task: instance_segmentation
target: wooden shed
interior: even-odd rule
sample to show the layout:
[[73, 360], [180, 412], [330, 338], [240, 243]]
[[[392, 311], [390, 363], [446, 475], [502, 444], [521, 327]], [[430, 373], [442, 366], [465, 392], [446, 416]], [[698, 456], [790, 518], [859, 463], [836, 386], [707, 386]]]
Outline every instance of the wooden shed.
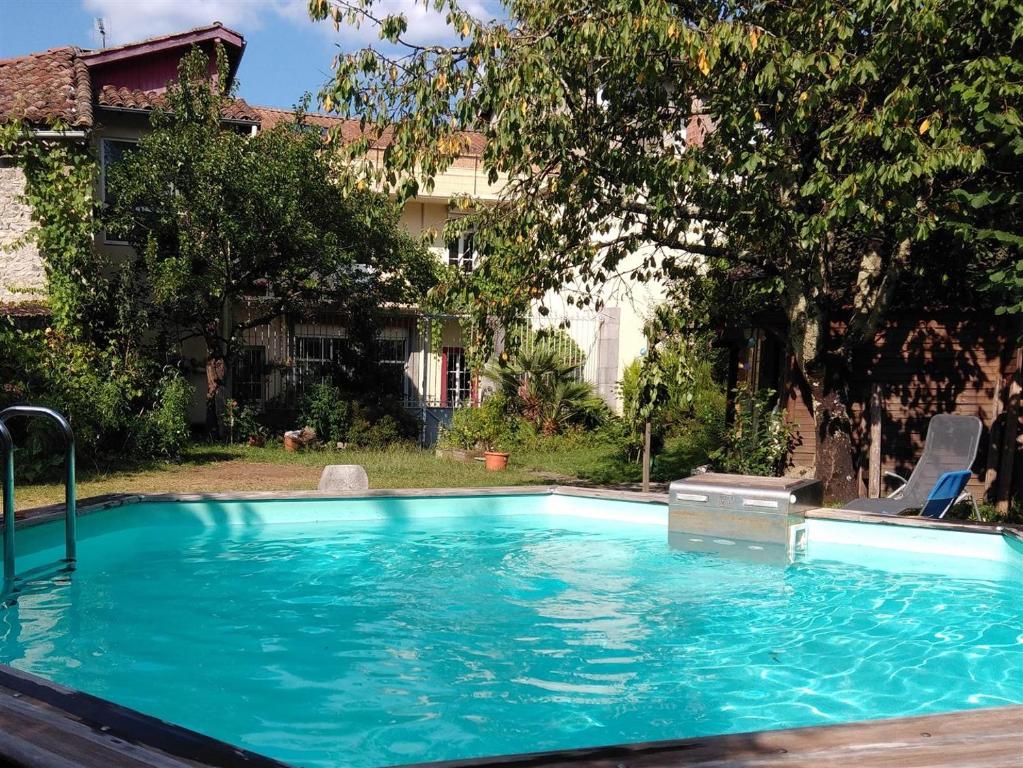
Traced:
[[[1020, 498], [1023, 486], [1020, 416], [1020, 346], [1018, 324], [985, 314], [944, 312], [928, 313], [896, 312], [876, 335], [875, 343], [854, 355], [850, 392], [854, 455], [861, 495], [887, 494], [881, 473], [891, 470], [907, 477], [920, 455], [930, 417], [941, 412], [978, 416], [985, 427], [970, 486], [976, 497], [1006, 505], [1011, 497]], [[816, 455], [816, 442], [811, 395], [787, 348], [785, 324], [765, 322], [750, 332], [744, 353], [738, 354], [738, 377], [778, 391], [781, 405], [796, 429], [796, 440], [790, 459], [790, 471], [813, 471]], [[835, 323], [831, 333], [840, 335], [843, 325]]]

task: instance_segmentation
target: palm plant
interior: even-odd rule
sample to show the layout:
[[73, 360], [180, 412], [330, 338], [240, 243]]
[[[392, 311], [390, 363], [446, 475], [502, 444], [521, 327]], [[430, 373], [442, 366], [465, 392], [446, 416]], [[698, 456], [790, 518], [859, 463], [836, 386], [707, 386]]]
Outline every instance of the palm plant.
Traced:
[[579, 364], [568, 361], [552, 347], [547, 345], [538, 345], [518, 351], [507, 363], [490, 365], [484, 374], [497, 384], [507, 399], [513, 412], [534, 425], [539, 432], [545, 435], [559, 434], [568, 426], [586, 421], [594, 413], [602, 410], [603, 403], [588, 382], [577, 380]]

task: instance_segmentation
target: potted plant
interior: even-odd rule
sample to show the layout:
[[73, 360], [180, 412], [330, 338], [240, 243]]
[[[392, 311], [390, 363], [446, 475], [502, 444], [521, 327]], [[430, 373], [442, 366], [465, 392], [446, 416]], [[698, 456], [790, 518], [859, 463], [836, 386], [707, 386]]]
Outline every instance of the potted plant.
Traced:
[[504, 471], [507, 469], [510, 456], [509, 452], [500, 450], [501, 446], [497, 443], [493, 443], [484, 452], [484, 465], [486, 470], [491, 471]]
[[479, 406], [479, 438], [484, 450], [484, 466], [487, 471], [502, 471], [507, 470], [510, 454], [507, 448], [512, 438], [512, 427], [507, 414], [507, 403], [505, 398], [499, 394], [493, 394]]
[[254, 447], [261, 447], [265, 445], [269, 430], [257, 420], [257, 411], [251, 406], [247, 405], [240, 410], [235, 418], [235, 431], [240, 439], [245, 439], [248, 445]]

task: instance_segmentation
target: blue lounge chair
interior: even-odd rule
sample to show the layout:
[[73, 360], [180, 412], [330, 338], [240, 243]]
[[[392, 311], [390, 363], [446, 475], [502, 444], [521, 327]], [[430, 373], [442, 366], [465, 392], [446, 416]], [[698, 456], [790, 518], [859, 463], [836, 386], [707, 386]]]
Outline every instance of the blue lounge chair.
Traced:
[[968, 496], [976, 512], [976, 504], [970, 494], [964, 493], [971, 474], [969, 470], [942, 473], [920, 512], [920, 516], [938, 519], [943, 518], [950, 509], [960, 500]]
[[888, 498], [878, 499], [862, 498], [844, 504], [845, 509], [891, 515], [898, 515], [910, 510], [920, 510], [924, 508], [942, 477], [948, 473], [969, 472], [976, 456], [982, 431], [982, 424], [978, 418], [971, 416], [941, 414], [933, 417], [929, 424], [923, 453], [908, 480], [892, 472], [885, 472], [886, 476], [901, 481], [901, 485]]

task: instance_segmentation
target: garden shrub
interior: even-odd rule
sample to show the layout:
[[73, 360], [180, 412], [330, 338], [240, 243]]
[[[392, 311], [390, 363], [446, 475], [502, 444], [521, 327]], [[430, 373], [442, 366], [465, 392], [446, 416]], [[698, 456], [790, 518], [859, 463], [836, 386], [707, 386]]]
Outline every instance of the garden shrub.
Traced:
[[[994, 503], [983, 500], [978, 500], [977, 519], [986, 522], [1004, 524], [1018, 524], [1023, 523], [1023, 500], [1014, 498], [1010, 500], [1008, 509], [1004, 512], [1000, 512]], [[967, 501], [954, 506], [950, 512], [950, 517], [967, 520], [973, 518], [973, 508]]]
[[351, 401], [344, 397], [339, 388], [327, 382], [321, 382], [312, 386], [301, 399], [299, 409], [299, 425], [312, 427], [320, 440], [333, 444], [347, 441], [353, 418]]
[[[657, 361], [664, 390], [662, 399], [651, 417], [651, 441], [653, 454], [652, 477], [661, 480], [676, 479], [690, 474], [693, 468], [710, 463], [714, 454], [723, 446], [725, 438], [725, 417], [727, 400], [723, 386], [715, 379], [716, 358], [708, 344], [671, 338], [659, 352]], [[641, 391], [642, 361], [638, 358], [625, 368], [619, 387], [625, 413], [633, 416], [626, 421], [630, 429], [623, 441], [626, 451], [635, 460], [641, 460], [644, 424], [639, 416]]]
[[[73, 428], [79, 457], [88, 461], [130, 449], [134, 458], [163, 457], [179, 450], [187, 436], [188, 384], [177, 374], [169, 374], [161, 380], [161, 371], [141, 357], [121, 354], [51, 327], [37, 332], [19, 329], [9, 322], [0, 326], [0, 407], [18, 403], [44, 404], [66, 415]], [[61, 438], [47, 421], [17, 419], [11, 425], [20, 448], [17, 464], [18, 475], [28, 481], [54, 475], [62, 461]]]
[[397, 444], [414, 442], [419, 438], [420, 424], [418, 419], [394, 399], [385, 399], [375, 403], [367, 404], [356, 404], [354, 408], [354, 417], [346, 441], [351, 447], [378, 449]]
[[265, 415], [256, 407], [250, 404], [246, 404], [240, 408], [234, 416], [231, 426], [231, 434], [233, 441], [244, 442], [253, 438], [264, 440], [269, 436], [270, 430], [264, 423]]
[[496, 392], [483, 399], [479, 406], [465, 405], [455, 409], [450, 426], [442, 429], [438, 445], [445, 448], [456, 448], [466, 450], [492, 450], [509, 449], [518, 444], [521, 425], [517, 419], [509, 413], [508, 398], [501, 392]]
[[133, 440], [135, 450], [143, 455], [172, 458], [180, 455], [190, 439], [190, 428], [187, 413], [194, 396], [194, 389], [179, 372], [174, 371], [167, 374], [159, 383], [153, 407], [139, 417]]
[[510, 360], [491, 365], [485, 375], [497, 384], [505, 399], [507, 412], [533, 424], [538, 430], [548, 435], [560, 434], [572, 426], [597, 427], [610, 416], [610, 410], [589, 383], [578, 379], [579, 363], [566, 359], [558, 349], [548, 345], [541, 344], [530, 348], [518, 350]]
[[326, 381], [312, 386], [300, 402], [299, 419], [301, 425], [314, 428], [320, 441], [333, 445], [341, 443], [360, 448], [380, 448], [397, 443], [414, 441], [418, 438], [420, 426], [418, 421], [396, 398], [364, 396], [360, 399], [346, 395], [341, 388]]
[[733, 423], [725, 433], [722, 446], [710, 455], [715, 468], [724, 472], [751, 475], [772, 476], [780, 475], [790, 450], [793, 430], [777, 407], [772, 405], [775, 393], [769, 389], [755, 390], [748, 386], [741, 386], [735, 392], [735, 415]]

